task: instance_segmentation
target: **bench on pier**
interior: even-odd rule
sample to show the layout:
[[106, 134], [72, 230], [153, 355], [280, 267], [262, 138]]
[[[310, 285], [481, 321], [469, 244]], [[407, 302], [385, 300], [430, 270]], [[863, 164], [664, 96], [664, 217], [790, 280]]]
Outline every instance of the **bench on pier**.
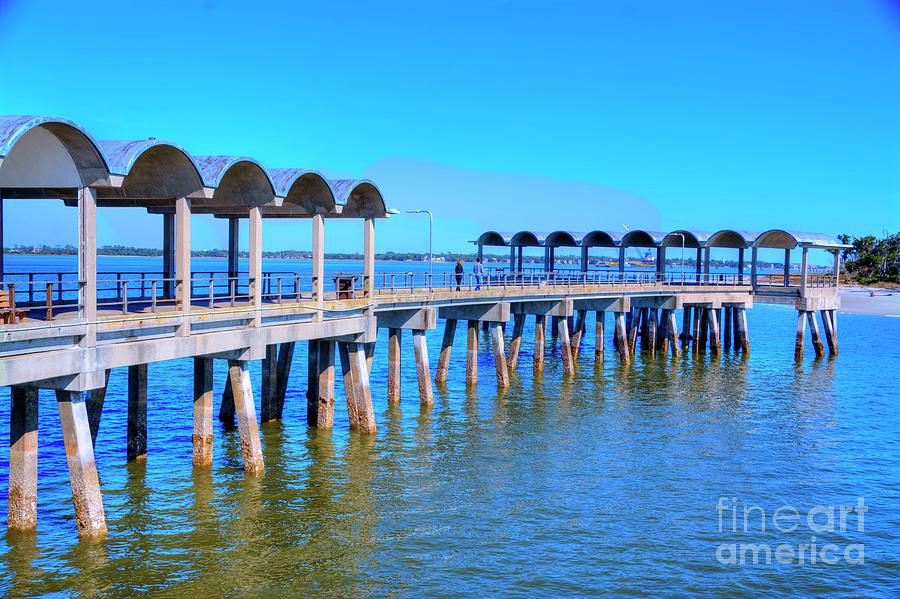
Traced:
[[14, 324], [25, 318], [25, 312], [16, 309], [14, 295], [7, 290], [0, 290], [0, 313], [4, 324]]

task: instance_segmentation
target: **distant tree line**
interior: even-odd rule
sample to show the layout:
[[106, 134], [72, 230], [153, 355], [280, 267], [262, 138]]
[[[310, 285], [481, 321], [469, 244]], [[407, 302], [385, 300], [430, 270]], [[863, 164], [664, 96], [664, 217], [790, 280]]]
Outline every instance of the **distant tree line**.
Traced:
[[844, 264], [844, 268], [849, 279], [863, 284], [882, 282], [900, 283], [900, 232], [887, 235], [880, 239], [873, 235], [854, 237], [845, 234], [838, 236], [841, 242], [853, 246], [842, 251], [842, 257]]

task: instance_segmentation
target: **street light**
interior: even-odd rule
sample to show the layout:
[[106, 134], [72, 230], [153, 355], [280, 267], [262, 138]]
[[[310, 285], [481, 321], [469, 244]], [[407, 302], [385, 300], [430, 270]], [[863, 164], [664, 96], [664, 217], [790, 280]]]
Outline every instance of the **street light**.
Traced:
[[428, 214], [429, 218], [429, 279], [428, 286], [431, 290], [433, 278], [433, 255], [432, 251], [433, 245], [433, 214], [428, 209], [416, 209], [414, 210], [408, 210], [407, 213], [414, 214], [419, 214], [423, 213]]

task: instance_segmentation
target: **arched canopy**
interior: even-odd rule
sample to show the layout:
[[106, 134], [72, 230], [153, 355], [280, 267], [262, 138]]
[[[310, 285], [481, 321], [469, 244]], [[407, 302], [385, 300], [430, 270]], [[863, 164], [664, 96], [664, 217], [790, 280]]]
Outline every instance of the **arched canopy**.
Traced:
[[666, 234], [658, 232], [639, 230], [633, 230], [626, 233], [622, 238], [620, 245], [627, 247], [660, 247]]
[[[54, 117], [16, 116], [2, 116], [0, 120], [0, 185], [7, 196], [36, 197], [61, 197], [54, 189], [107, 184], [109, 180], [109, 171], [103, 154], [95, 140], [83, 128], [71, 121]], [[20, 194], [16, 193], [16, 189], [33, 191]]]
[[275, 186], [267, 171], [254, 159], [242, 157], [220, 156], [204, 156], [196, 158], [205, 186], [213, 190], [211, 199], [207, 199], [196, 202], [194, 206], [202, 211], [220, 213], [231, 211], [242, 212], [249, 208], [267, 205], [280, 205], [280, 200], [276, 202]]
[[710, 236], [708, 243], [708, 247], [743, 248], [748, 248], [752, 246], [757, 236], [756, 234], [748, 231], [736, 230], [720, 230]]
[[664, 247], [682, 247], [695, 249], [706, 246], [710, 237], [708, 232], [696, 230], [676, 230], [665, 235], [661, 244]]
[[294, 168], [281, 168], [268, 170], [276, 188], [276, 195], [284, 198], [284, 204], [278, 209], [267, 209], [266, 216], [284, 215], [289, 216], [308, 215], [333, 212], [337, 204], [334, 195], [328, 181], [318, 172], [313, 170]]
[[514, 246], [531, 247], [540, 247], [544, 245], [544, 242], [547, 237], [546, 233], [527, 231], [519, 231], [512, 236], [508, 245]]
[[752, 247], [763, 248], [770, 248], [793, 249], [797, 246], [836, 250], [850, 246], [841, 243], [834, 238], [823, 234], [792, 231], [777, 229], [772, 229], [760, 234], [755, 240]]
[[513, 234], [493, 231], [487, 231], [479, 236], [475, 243], [476, 245], [485, 246], [491, 246], [502, 247], [509, 246]]
[[544, 242], [544, 246], [563, 247], [575, 247], [579, 246], [584, 234], [568, 231], [555, 231], [548, 234]]
[[581, 246], [596, 247], [618, 247], [621, 242], [623, 235], [617, 231], [611, 231], [595, 230], [583, 235], [581, 242]]
[[122, 141], [101, 141], [100, 146], [107, 160], [114, 181], [118, 178], [120, 182], [117, 187], [99, 190], [98, 205], [134, 205], [147, 206], [172, 205], [174, 200], [183, 197], [203, 197], [204, 184], [200, 169], [193, 157], [177, 144], [149, 138], [144, 140]]
[[368, 180], [329, 180], [328, 182], [338, 206], [342, 206], [339, 215], [344, 217], [367, 218], [381, 218], [387, 216], [387, 208], [382, 195], [380, 191], [374, 183]]

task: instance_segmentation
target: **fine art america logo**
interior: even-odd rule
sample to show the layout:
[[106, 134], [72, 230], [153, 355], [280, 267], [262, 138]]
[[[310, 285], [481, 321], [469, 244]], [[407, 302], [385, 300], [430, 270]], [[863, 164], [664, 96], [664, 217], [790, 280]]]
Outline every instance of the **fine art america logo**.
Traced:
[[761, 542], [720, 543], [716, 549], [716, 559], [721, 564], [734, 566], [764, 564], [861, 564], [865, 563], [864, 543], [834, 543], [840, 538], [845, 539], [848, 533], [863, 533], [865, 529], [865, 515], [869, 510], [862, 497], [857, 497], [856, 505], [817, 505], [803, 512], [791, 505], [784, 505], [769, 511], [758, 505], [746, 504], [733, 497], [720, 497], [716, 505], [719, 532], [736, 534], [790, 536], [791, 541], [799, 535], [801, 542], [790, 542], [786, 537], [775, 543]]

